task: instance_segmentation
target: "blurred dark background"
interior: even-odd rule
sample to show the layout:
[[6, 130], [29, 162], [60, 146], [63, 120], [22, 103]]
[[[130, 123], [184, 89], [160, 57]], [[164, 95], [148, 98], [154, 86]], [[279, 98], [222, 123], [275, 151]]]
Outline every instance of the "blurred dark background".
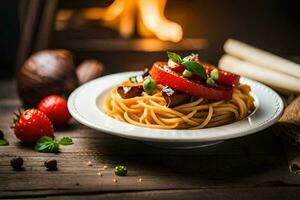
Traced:
[[[135, 69], [142, 69], [157, 59], [165, 58], [165, 50], [173, 50], [168, 48], [177, 46], [164, 45], [160, 50], [148, 50], [144, 48], [133, 48], [132, 39], [140, 39], [139, 35], [135, 33], [128, 39], [122, 39], [117, 31], [101, 26], [99, 21], [85, 22], [78, 14], [82, 9], [92, 7], [105, 7], [111, 4], [112, 0], [12, 0], [3, 1], [0, 10], [0, 77], [11, 78], [27, 57], [35, 51], [47, 48], [65, 48], [73, 51], [76, 56], [76, 64], [87, 58], [96, 58], [105, 64], [109, 73]], [[297, 1], [287, 0], [254, 0], [250, 1], [232, 0], [191, 0], [187, 1], [177, 0], [168, 0], [165, 9], [165, 14], [167, 18], [180, 24], [183, 28], [183, 38], [190, 38], [206, 39], [210, 45], [197, 48], [185, 45], [174, 49], [184, 54], [191, 51], [199, 53], [201, 58], [216, 65], [223, 52], [222, 48], [224, 41], [229, 38], [234, 38], [285, 57], [292, 57], [300, 55], [300, 14], [298, 10]], [[57, 20], [58, 11], [71, 11], [73, 16], [63, 23]], [[66, 12], [61, 18], [68, 17], [68, 13]], [[120, 48], [125, 41], [125, 47]]]

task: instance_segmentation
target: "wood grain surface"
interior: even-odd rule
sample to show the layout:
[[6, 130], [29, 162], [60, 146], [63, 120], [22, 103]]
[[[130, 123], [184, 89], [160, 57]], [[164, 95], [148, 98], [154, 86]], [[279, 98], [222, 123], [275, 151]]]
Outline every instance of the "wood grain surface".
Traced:
[[[10, 142], [10, 146], [0, 146], [0, 198], [7, 199], [24, 198], [44, 199], [169, 199], [300, 199], [300, 177], [289, 172], [287, 159], [282, 138], [277, 136], [277, 130], [272, 127], [264, 131], [245, 137], [228, 140], [218, 145], [201, 149], [187, 150], [169, 150], [155, 148], [137, 141], [121, 138], [98, 132], [72, 121], [69, 127], [55, 131], [56, 138], [68, 136], [74, 139], [74, 145], [61, 147], [60, 153], [56, 154], [39, 153], [34, 151], [32, 146], [24, 145], [16, 139], [10, 127], [12, 119], [12, 112], [17, 110], [21, 105], [15, 93], [14, 81], [0, 81], [0, 128]], [[25, 171], [13, 171], [10, 165], [10, 160], [16, 156], [23, 156]], [[119, 164], [126, 165], [128, 169], [128, 177], [118, 177], [113, 174], [113, 167]], [[58, 171], [47, 171], [43, 164], [48, 158], [55, 158], [58, 162]], [[92, 162], [92, 166], [87, 165], [88, 160]], [[101, 170], [102, 176], [96, 174]], [[104, 171], [103, 166], [109, 167]], [[117, 178], [117, 182], [112, 181]]]

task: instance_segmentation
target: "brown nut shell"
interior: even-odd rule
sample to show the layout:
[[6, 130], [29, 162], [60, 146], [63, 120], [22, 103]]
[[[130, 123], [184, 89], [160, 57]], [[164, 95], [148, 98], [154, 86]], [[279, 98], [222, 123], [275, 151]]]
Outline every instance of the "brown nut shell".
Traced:
[[35, 53], [26, 60], [24, 64], [21, 68], [18, 74], [18, 78], [17, 82], [18, 92], [20, 97], [23, 102], [24, 106], [29, 107], [35, 106], [45, 97], [49, 95], [67, 95], [73, 91], [78, 85], [78, 79], [74, 67], [73, 56], [71, 52], [66, 50], [43, 50]]
[[104, 73], [105, 69], [104, 65], [100, 62], [96, 60], [90, 59], [82, 62], [78, 67], [76, 71], [78, 79], [79, 79], [79, 84], [82, 84], [94, 79], [101, 76]]

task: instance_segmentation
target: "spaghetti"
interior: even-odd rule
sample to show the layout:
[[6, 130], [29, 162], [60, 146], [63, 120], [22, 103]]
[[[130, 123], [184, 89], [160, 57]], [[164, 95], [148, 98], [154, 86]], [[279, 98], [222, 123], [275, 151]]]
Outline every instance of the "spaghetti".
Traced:
[[233, 88], [232, 100], [222, 101], [214, 101], [201, 98], [197, 98], [193, 97], [191, 102], [187, 103], [171, 108], [166, 107], [166, 102], [161, 93], [164, 86], [159, 84], [156, 87], [155, 91], [150, 95], [145, 92], [143, 92], [141, 96], [125, 99], [118, 94], [117, 89], [113, 89], [105, 98], [104, 107], [105, 112], [110, 116], [118, 120], [139, 126], [152, 128], [169, 129], [186, 129], [190, 128], [195, 129], [218, 126], [231, 123], [242, 119], [249, 115], [254, 110], [254, 100], [250, 93], [250, 87], [246, 85], [240, 85]]

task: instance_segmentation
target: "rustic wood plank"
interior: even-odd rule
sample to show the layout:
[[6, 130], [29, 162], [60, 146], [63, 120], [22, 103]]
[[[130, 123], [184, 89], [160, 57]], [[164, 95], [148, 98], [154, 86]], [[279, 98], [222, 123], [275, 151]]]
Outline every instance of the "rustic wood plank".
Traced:
[[300, 195], [300, 190], [296, 187], [280, 187], [272, 188], [265, 187], [261, 188], [237, 188], [215, 189], [205, 189], [173, 190], [145, 191], [137, 192], [129, 192], [111, 193], [70, 195], [55, 196], [39, 197], [34, 199], [39, 200], [64, 200], [69, 199], [80, 200], [84, 200], [88, 198], [90, 200], [99, 200], [103, 199], [108, 200], [137, 199], [142, 199], [146, 200], [155, 199], [155, 200], [162, 199], [166, 200], [183, 199], [194, 199], [209, 200], [213, 199], [216, 200], [249, 199], [261, 200], [272, 199], [277, 199], [292, 200], [299, 199]]
[[[204, 199], [220, 199], [224, 200], [229, 199], [257, 199], [255, 200], [264, 199], [281, 199], [290, 200], [299, 199], [300, 195], [299, 188], [295, 187], [278, 187], [274, 188], [228, 188], [200, 189], [178, 190], [158, 190], [150, 191], [128, 192], [101, 193], [95, 193], [85, 194], [79, 193], [71, 195], [51, 196], [33, 198], [35, 196], [31, 196], [32, 199], [36, 199], [43, 200], [47, 199], [51, 200], [53, 199], [58, 200], [73, 199], [85, 199], [87, 198], [91, 200], [96, 199], [147, 199]], [[7, 195], [8, 199], [11, 196]]]

